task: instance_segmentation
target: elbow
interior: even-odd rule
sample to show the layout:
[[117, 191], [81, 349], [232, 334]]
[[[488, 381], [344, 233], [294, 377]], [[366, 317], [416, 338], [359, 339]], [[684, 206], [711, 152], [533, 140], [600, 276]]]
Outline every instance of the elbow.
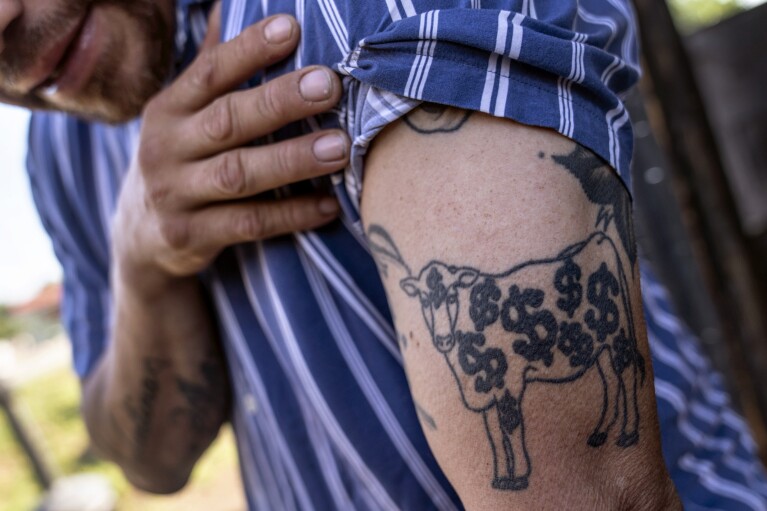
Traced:
[[124, 475], [129, 482], [136, 488], [145, 492], [160, 495], [169, 495], [177, 492], [184, 488], [187, 484], [191, 474], [191, 470], [170, 470], [147, 465], [143, 467], [133, 467], [121, 466]]
[[[151, 453], [142, 454], [134, 452], [129, 442], [119, 438], [115, 431], [104, 431], [103, 424], [90, 420], [86, 420], [86, 425], [91, 441], [91, 445], [98, 457], [116, 464], [120, 469], [128, 482], [137, 489], [144, 492], [161, 495], [167, 495], [175, 493], [184, 488], [189, 481], [194, 464], [184, 460], [179, 460], [170, 464], [164, 463]], [[83, 415], [87, 416], [86, 410], [88, 406], [83, 406]]]
[[675, 487], [671, 479], [665, 471], [662, 470], [639, 480], [643, 480], [644, 484], [632, 485], [632, 488], [627, 491], [623, 491], [619, 509], [627, 511], [682, 511], [683, 507]]
[[159, 453], [149, 452], [141, 453], [134, 450], [134, 443], [128, 439], [105, 398], [103, 384], [99, 382], [98, 371], [82, 381], [82, 396], [81, 412], [93, 448], [98, 456], [114, 463], [119, 466], [128, 482], [141, 491], [161, 495], [173, 494], [185, 487], [188, 482], [195, 463], [180, 456], [171, 456], [172, 460], [160, 458]]

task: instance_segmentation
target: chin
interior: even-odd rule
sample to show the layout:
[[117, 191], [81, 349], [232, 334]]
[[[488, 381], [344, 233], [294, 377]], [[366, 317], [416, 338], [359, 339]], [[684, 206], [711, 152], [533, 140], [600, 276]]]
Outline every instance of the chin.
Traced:
[[102, 122], [110, 124], [118, 124], [130, 121], [140, 116], [144, 108], [151, 98], [163, 88], [161, 83], [146, 83], [139, 87], [132, 83], [126, 86], [105, 88], [99, 83], [94, 83], [92, 88], [96, 89], [92, 94], [85, 93], [80, 97], [70, 98], [53, 96], [35, 105], [38, 109], [64, 112], [84, 120]]
[[[149, 100], [163, 89], [170, 72], [152, 73], [145, 68], [107, 65], [99, 73], [77, 97], [61, 97], [54, 95], [46, 99], [45, 109], [62, 111], [86, 120], [115, 124], [127, 122], [140, 116]], [[112, 61], [124, 64], [126, 61]]]
[[[90, 11], [78, 10], [72, 18], [83, 19], [84, 26], [89, 29], [91, 46], [79, 46], [76, 53], [64, 56], [58, 75], [52, 78], [54, 85], [37, 87], [33, 90], [13, 96], [12, 80], [0, 85], [0, 101], [7, 102], [37, 110], [53, 110], [60, 111], [88, 120], [112, 123], [122, 123], [138, 117], [149, 100], [163, 88], [170, 76], [175, 32], [175, 19], [172, 8], [175, 2], [168, 0], [71, 0], [80, 3], [92, 2]], [[58, 25], [50, 23], [38, 30], [38, 34], [53, 34]], [[29, 58], [20, 48], [15, 54], [16, 68], [21, 69], [22, 56]], [[12, 59], [6, 59], [6, 67], [14, 71]], [[33, 45], [28, 43], [26, 52], [31, 52]], [[36, 40], [29, 35], [27, 42]]]
[[132, 120], [140, 116], [146, 102], [136, 103], [127, 103], [123, 101], [117, 103], [110, 101], [105, 98], [90, 97], [83, 100], [72, 99], [50, 100], [41, 108], [43, 110], [63, 112], [81, 119], [87, 121], [97, 122], [109, 124], [121, 124]]
[[105, 26], [114, 27], [104, 45], [96, 70], [87, 84], [73, 97], [59, 97], [55, 94], [47, 99], [52, 108], [64, 111], [82, 118], [115, 124], [131, 120], [139, 116], [150, 99], [162, 89], [170, 76], [173, 51], [174, 27], [161, 21], [162, 17], [157, 17], [149, 23], [144, 17], [131, 16], [119, 8], [108, 8], [101, 12]]

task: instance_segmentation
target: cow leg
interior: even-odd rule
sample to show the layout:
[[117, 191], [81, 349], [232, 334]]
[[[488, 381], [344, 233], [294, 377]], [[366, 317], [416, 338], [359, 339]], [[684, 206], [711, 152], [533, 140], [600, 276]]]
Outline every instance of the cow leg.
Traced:
[[527, 488], [530, 471], [530, 463], [524, 440], [524, 429], [520, 404], [521, 399], [515, 399], [508, 390], [496, 404], [496, 413], [492, 414], [498, 425], [500, 445], [503, 452], [498, 458], [505, 461], [501, 473], [497, 473], [492, 486], [499, 489], [520, 490]]
[[502, 487], [500, 481], [504, 481], [509, 479], [511, 472], [511, 459], [508, 454], [504, 440], [504, 435], [501, 429], [496, 404], [483, 412], [483, 416], [493, 458], [493, 479], [492, 483], [493, 487], [498, 488]]
[[623, 391], [623, 397], [624, 415], [622, 431], [617, 443], [618, 446], [624, 447], [628, 447], [637, 443], [639, 435], [638, 430], [638, 416], [637, 391], [637, 366], [634, 364], [626, 368], [621, 376]]
[[604, 444], [612, 427], [617, 420], [620, 398], [618, 381], [612, 366], [610, 358], [609, 350], [603, 350], [598, 357], [596, 364], [602, 385], [603, 395], [602, 407], [599, 420], [594, 430], [588, 438], [588, 445], [594, 447], [598, 447]]

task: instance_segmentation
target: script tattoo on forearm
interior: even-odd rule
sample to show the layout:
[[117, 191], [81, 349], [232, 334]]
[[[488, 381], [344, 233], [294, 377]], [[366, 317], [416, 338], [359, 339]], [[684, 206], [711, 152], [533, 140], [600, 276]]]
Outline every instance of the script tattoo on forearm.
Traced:
[[[156, 421], [158, 412], [167, 416], [176, 423], [183, 422], [181, 431], [188, 436], [188, 451], [190, 455], [198, 454], [216, 432], [222, 415], [226, 413], [226, 395], [225, 369], [216, 353], [211, 352], [199, 363], [199, 378], [193, 379], [174, 375], [170, 360], [159, 357], [148, 357], [143, 360], [139, 392], [137, 397], [127, 395], [123, 401], [123, 408], [132, 425], [125, 430], [121, 427], [115, 429], [127, 432], [133, 446], [133, 455], [138, 458], [144, 455], [150, 447], [149, 439]], [[176, 405], [166, 406], [157, 404], [161, 394], [168, 397], [172, 396]], [[113, 424], [120, 423], [112, 415]], [[167, 403], [164, 396], [162, 402]]]
[[[579, 145], [569, 154], [551, 156], [552, 161], [578, 179], [588, 200], [599, 206], [593, 231], [581, 241], [553, 251], [549, 257], [518, 262], [502, 273], [492, 273], [454, 261], [433, 260], [417, 271], [412, 271], [384, 226], [370, 225], [367, 238], [383, 275], [394, 277], [394, 268], [400, 270], [399, 288], [417, 302], [434, 348], [441, 354], [455, 378], [463, 407], [481, 415], [493, 457], [492, 487], [501, 490], [525, 490], [533, 467], [526, 445], [523, 400], [528, 383], [569, 384], [593, 369], [599, 374], [601, 409], [594, 428], [585, 440], [594, 449], [607, 443], [611, 430], [616, 434], [611, 442], [624, 449], [639, 443], [638, 386], [644, 386], [646, 374], [645, 361], [637, 346], [637, 333], [629, 297], [636, 259], [629, 199], [618, 179], [604, 163]], [[618, 243], [609, 234], [618, 232]], [[551, 285], [541, 286], [542, 279]]]
[[176, 387], [183, 399], [183, 404], [173, 409], [171, 415], [174, 420], [184, 421], [188, 426], [191, 434], [188, 449], [190, 453], [197, 453], [204, 448], [203, 442], [207, 442], [216, 433], [219, 423], [219, 418], [214, 411], [220, 408], [219, 404], [225, 397], [223, 376], [224, 372], [218, 359], [212, 356], [200, 364], [199, 369], [202, 379], [198, 381], [183, 378], [176, 376], [175, 381]]
[[155, 403], [160, 392], [160, 379], [161, 373], [170, 367], [170, 362], [164, 358], [152, 357], [146, 357], [143, 362], [139, 396], [137, 401], [129, 396], [124, 399], [124, 407], [127, 414], [134, 422], [133, 433], [133, 441], [136, 455], [140, 455], [146, 446], [151, 430], [155, 409]]

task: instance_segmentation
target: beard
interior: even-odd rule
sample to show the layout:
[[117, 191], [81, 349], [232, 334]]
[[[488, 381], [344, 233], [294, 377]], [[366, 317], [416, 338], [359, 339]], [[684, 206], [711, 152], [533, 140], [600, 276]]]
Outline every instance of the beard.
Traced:
[[[174, 0], [59, 0], [61, 4], [28, 27], [19, 22], [11, 24], [3, 35], [8, 45], [0, 56], [0, 101], [30, 108], [63, 111], [83, 118], [114, 123], [127, 121], [139, 115], [148, 100], [162, 88], [170, 73], [175, 31]], [[41, 88], [19, 93], [17, 83], [19, 78], [61, 32], [84, 18], [91, 9], [98, 9], [104, 29], [109, 32], [100, 51], [99, 59], [88, 82], [75, 95], [48, 94]]]

